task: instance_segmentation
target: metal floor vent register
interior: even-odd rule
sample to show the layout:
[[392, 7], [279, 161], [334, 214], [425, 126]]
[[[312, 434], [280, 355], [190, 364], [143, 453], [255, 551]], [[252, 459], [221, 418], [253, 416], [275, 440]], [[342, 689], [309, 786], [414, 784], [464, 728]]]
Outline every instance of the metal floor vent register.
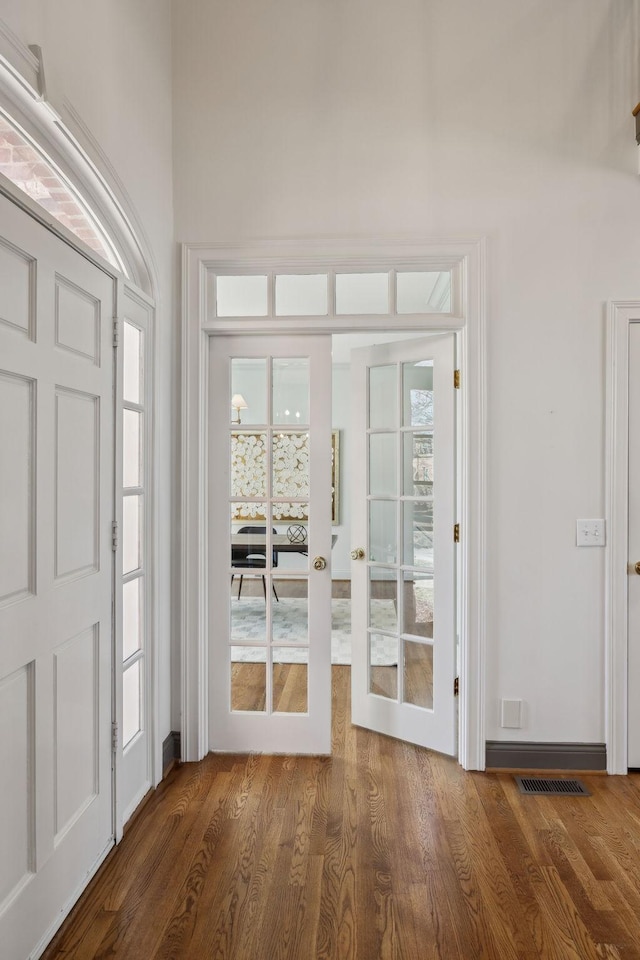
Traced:
[[581, 781], [576, 779], [516, 776], [515, 780], [521, 793], [532, 795], [546, 795], [591, 796], [589, 792]]

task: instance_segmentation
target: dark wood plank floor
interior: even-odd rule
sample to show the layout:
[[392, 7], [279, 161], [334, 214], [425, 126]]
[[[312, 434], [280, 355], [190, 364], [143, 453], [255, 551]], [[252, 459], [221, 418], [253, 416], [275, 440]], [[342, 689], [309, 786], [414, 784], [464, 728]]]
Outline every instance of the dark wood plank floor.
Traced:
[[176, 768], [149, 801], [44, 956], [46, 960], [92, 960], [109, 957], [124, 960], [426, 960], [491, 960], [640, 958], [640, 777], [585, 776], [591, 798], [522, 797], [510, 774], [466, 773], [451, 759], [350, 726], [348, 667], [334, 667], [334, 753], [331, 759], [220, 755]]

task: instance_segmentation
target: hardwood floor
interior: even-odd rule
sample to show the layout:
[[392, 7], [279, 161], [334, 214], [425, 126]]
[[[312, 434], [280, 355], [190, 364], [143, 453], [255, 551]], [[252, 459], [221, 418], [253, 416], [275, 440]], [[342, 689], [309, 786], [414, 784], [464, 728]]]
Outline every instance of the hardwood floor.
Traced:
[[203, 762], [176, 767], [144, 808], [43, 957], [47, 960], [170, 960], [431, 960], [491, 960], [640, 958], [640, 777], [584, 776], [591, 798], [521, 796], [510, 774], [465, 773], [455, 760], [350, 726], [349, 667], [334, 667], [334, 755], [330, 758], [210, 755]]

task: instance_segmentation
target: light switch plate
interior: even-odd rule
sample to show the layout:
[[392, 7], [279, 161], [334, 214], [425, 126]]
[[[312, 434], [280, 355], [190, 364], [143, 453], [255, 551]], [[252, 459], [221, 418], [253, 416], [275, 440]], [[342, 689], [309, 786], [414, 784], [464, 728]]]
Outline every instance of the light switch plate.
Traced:
[[577, 527], [576, 540], [577, 546], [605, 546], [605, 519], [577, 519]]

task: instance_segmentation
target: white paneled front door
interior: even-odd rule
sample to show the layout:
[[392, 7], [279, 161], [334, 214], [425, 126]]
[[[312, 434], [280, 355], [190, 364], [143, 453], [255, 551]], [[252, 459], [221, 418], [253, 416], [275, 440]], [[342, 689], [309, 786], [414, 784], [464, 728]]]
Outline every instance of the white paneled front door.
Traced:
[[352, 351], [354, 465], [352, 495], [352, 722], [451, 755], [456, 752], [456, 716], [454, 690], [456, 653], [454, 513], [455, 504], [454, 334], [382, 345]]
[[0, 933], [0, 952], [5, 960], [25, 960], [51, 933], [113, 841], [113, 805], [111, 736], [113, 647], [112, 626], [113, 567], [111, 533], [114, 504], [113, 435], [113, 280], [7, 200], [0, 197], [0, 551]]
[[330, 753], [331, 743], [330, 647], [331, 627], [331, 337], [327, 336], [211, 337], [208, 416], [209, 488], [207, 492], [209, 523], [209, 748], [213, 750], [282, 753]]

